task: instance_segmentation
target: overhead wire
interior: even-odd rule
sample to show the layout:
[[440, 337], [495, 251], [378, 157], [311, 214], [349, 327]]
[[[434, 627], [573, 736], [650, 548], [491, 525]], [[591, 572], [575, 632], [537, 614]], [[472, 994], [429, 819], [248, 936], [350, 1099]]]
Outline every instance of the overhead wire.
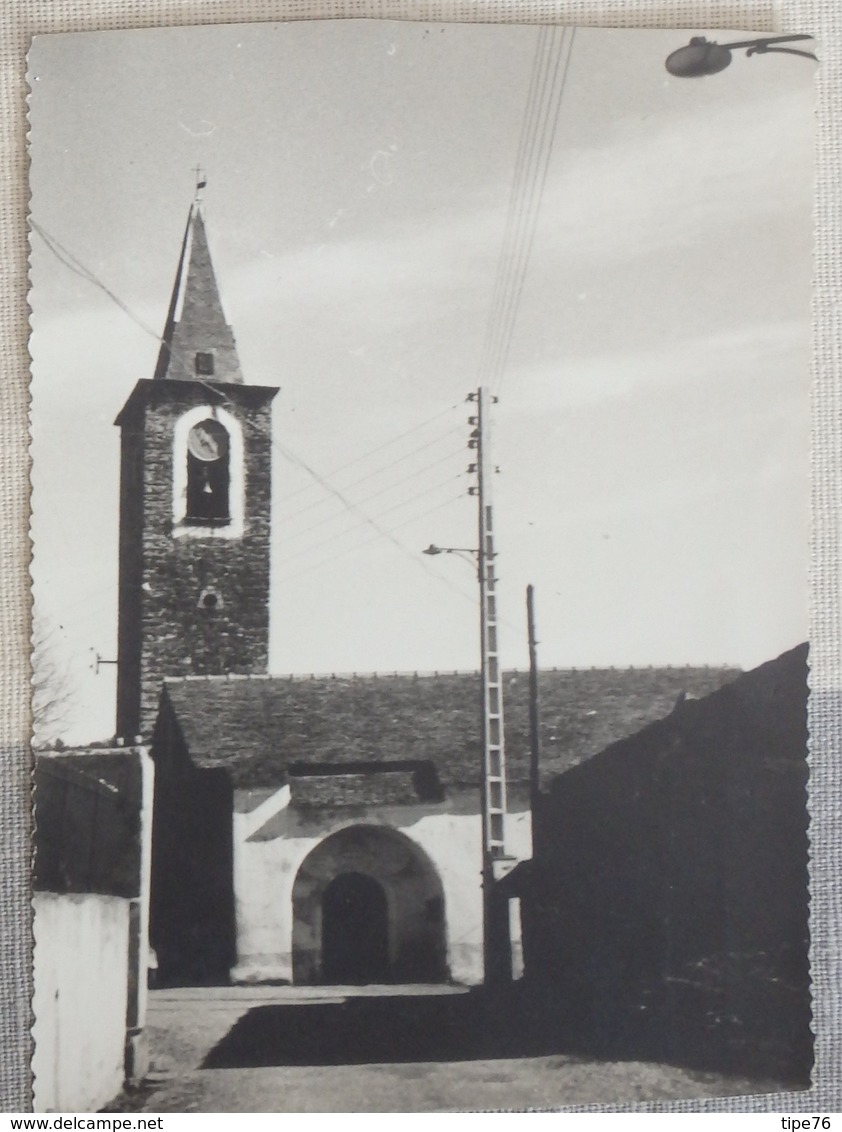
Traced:
[[[384, 529], [364, 511], [300, 456], [292, 451], [289, 447], [273, 441], [283, 456], [306, 472], [327, 492], [335, 497], [347, 508], [358, 515], [382, 537], [393, 545], [431, 576], [436, 577], [449, 588], [456, 589], [447, 580], [431, 571], [422, 558]], [[30, 226], [38, 234], [55, 257], [66, 267], [106, 294], [133, 322], [159, 342], [164, 342], [163, 337], [137, 317], [134, 313], [116, 294], [42, 226], [30, 218]], [[464, 591], [455, 590], [464, 596]]]
[[531, 193], [523, 226], [523, 237], [510, 291], [510, 297], [504, 320], [505, 334], [500, 336], [491, 381], [492, 388], [499, 392], [504, 380], [523, 289], [535, 242], [539, 216], [551, 162], [576, 29], [568, 29], [566, 39], [566, 48], [563, 40], [560, 50], [564, 54], [556, 62], [553, 80], [555, 86], [551, 94], [552, 119], [547, 121], [544, 136], [545, 144], [535, 171], [536, 181], [534, 189]]
[[162, 336], [136, 316], [132, 310], [104, 283], [55, 238], [49, 233], [30, 216], [29, 221], [30, 227], [41, 237], [47, 247], [60, 262], [70, 270], [100, 290], [108, 297], [139, 327], [158, 341], [163, 342]]
[[535, 51], [519, 138], [502, 242], [499, 254], [485, 336], [479, 362], [479, 385], [485, 380], [489, 366], [489, 356], [499, 330], [501, 313], [506, 293], [509, 272], [508, 268], [515, 240], [514, 236], [523, 183], [530, 164], [537, 112], [536, 107], [540, 102], [540, 91], [545, 80], [546, 55], [545, 46], [551, 29], [542, 25], [538, 30]]
[[[91, 597], [118, 592], [119, 582], [114, 582], [104, 587], [98, 587], [82, 595], [77, 594], [72, 602], [63, 606], [63, 620], [76, 627], [100, 616], [98, 610], [87, 608], [80, 618], [73, 615], [77, 608], [90, 606]], [[462, 473], [458, 473], [436, 483], [377, 513], [373, 518], [379, 519], [409, 505], [416, 500], [425, 497], [434, 491], [459, 478]], [[357, 516], [357, 522], [327, 539], [320, 540], [316, 543], [298, 550], [295, 554], [285, 557], [286, 562], [310, 553], [336, 538], [341, 538], [367, 524], [367, 518]], [[396, 487], [399, 483], [394, 483], [359, 502], [365, 502]], [[299, 536], [322, 524], [322, 520], [303, 531], [294, 533]], [[426, 466], [424, 470], [437, 466], [441, 461], [436, 461]], [[272, 445], [283, 457], [284, 455], [273, 440]], [[337, 519], [339, 515], [332, 515], [326, 519]], [[401, 483], [414, 476], [402, 477]], [[347, 513], [347, 508], [343, 508], [342, 514]], [[448, 455], [457, 455], [456, 450]], [[465, 494], [461, 494], [456, 498], [463, 498]]]
[[[282, 559], [287, 563], [293, 560], [311, 553], [322, 546], [340, 539], [356, 531], [366, 524], [363, 519], [357, 518], [352, 525], [332, 534], [290, 554], [281, 554]], [[435, 491], [450, 484], [461, 476], [451, 475], [446, 479], [435, 484], [377, 513], [371, 517], [379, 521], [388, 515], [404, 509], [417, 500], [426, 497]]]
[[[431, 576], [436, 578], [455, 592], [474, 603], [474, 599], [440, 575], [430, 570], [426, 563], [393, 535], [392, 531], [407, 524], [400, 524], [390, 530], [381, 527], [378, 521], [363, 510], [359, 504], [350, 499], [330, 482], [327, 477], [319, 473], [306, 461], [287, 446], [277, 443], [277, 448], [285, 458], [302, 469], [325, 491], [334, 497], [349, 511], [359, 516], [362, 524], [372, 527], [377, 536], [390, 542], [402, 553], [407, 556]], [[72, 253], [31, 217], [30, 226], [42, 239], [47, 247], [58, 260], [70, 270], [101, 291], [112, 301], [138, 326], [158, 342], [163, 342], [163, 337], [136, 316], [114, 291], [105, 284]], [[511, 274], [508, 267], [512, 254], [508, 247], [501, 257], [497, 286], [497, 314], [502, 310], [507, 315], [503, 324], [506, 337], [510, 334], [510, 325], [513, 317], [511, 300], [505, 301], [502, 309], [500, 296], [507, 297], [508, 279]], [[360, 462], [375, 452], [383, 449], [396, 442], [400, 438], [395, 438], [372, 450], [341, 465], [341, 470]], [[423, 427], [428, 423], [453, 410], [454, 405], [412, 428], [402, 435], [407, 435]], [[517, 171], [515, 183], [516, 187], [527, 175], [529, 166], [525, 164]], [[378, 473], [372, 472], [354, 482], [356, 485]], [[542, 191], [546, 176], [546, 170], [549, 158], [548, 154], [541, 185]], [[521, 272], [525, 271], [531, 241], [527, 247], [527, 254]], [[520, 235], [517, 231], [513, 240], [517, 250]], [[408, 454], [385, 466], [388, 467], [408, 457]], [[431, 446], [436, 440], [422, 446], [413, 453]], [[496, 315], [491, 315], [494, 319], [492, 330], [498, 325]], [[529, 131], [533, 128], [530, 120]], [[533, 90], [536, 85], [533, 79]]]
[[310, 475], [328, 491], [341, 501], [346, 508], [358, 515], [382, 537], [432, 577], [438, 578], [441, 582], [465, 597], [467, 596], [463, 591], [452, 585], [440, 575], [431, 570], [421, 556], [420, 551], [415, 553], [388, 530], [384, 528], [364, 510], [347, 497], [338, 489], [331, 484], [299, 455], [284, 445], [278, 444], [278, 450], [286, 459], [299, 466]]
[[520, 171], [520, 179], [515, 181], [512, 192], [512, 226], [507, 233], [501, 250], [503, 269], [499, 308], [493, 326], [493, 337], [489, 347], [484, 381], [492, 387], [497, 384], [500, 357], [512, 332], [518, 289], [519, 270], [538, 183], [537, 167], [540, 162], [548, 113], [548, 90], [552, 90], [559, 64], [557, 36], [558, 28], [547, 29], [546, 41], [548, 45], [542, 64], [542, 73], [537, 92], [537, 102], [531, 120], [525, 160]]
[[499, 390], [504, 376], [525, 279], [534, 244], [540, 210], [553, 151], [559, 116], [569, 71], [575, 29], [552, 27], [539, 30], [511, 189], [502, 245], [499, 257], [486, 333], [478, 367], [478, 384]]
[[[414, 552], [394, 537], [394, 532], [465, 499], [465, 492], [461, 493], [420, 513], [416, 513], [386, 529], [380, 527], [379, 521], [389, 511], [380, 513], [375, 518], [362, 513], [360, 522], [336, 537], [341, 537], [365, 526], [373, 526], [377, 533], [371, 538], [331, 553], [315, 563], [309, 564], [291, 574], [280, 574], [275, 580], [279, 583], [287, 583], [317, 570], [325, 565], [374, 543], [384, 536], [420, 566], [432, 577], [436, 578], [452, 592], [476, 607], [478, 599], [476, 594], [471, 594], [449, 579], [430, 568], [421, 556], [421, 552]], [[499, 617], [497, 623], [516, 633], [521, 632], [520, 628], [504, 617]], [[291, 556], [287, 561], [303, 556], [318, 548], [312, 545], [307, 551]], [[332, 536], [324, 540], [318, 545], [327, 545], [335, 540]], [[426, 490], [412, 498], [419, 499], [430, 492]], [[292, 455], [282, 450], [281, 455], [288, 459]], [[403, 502], [390, 510], [394, 510], [407, 504]]]
[[[280, 575], [278, 582], [288, 582], [303, 576], [318, 569], [323, 565], [373, 544], [379, 539], [377, 535], [362, 542], [343, 549], [297, 571], [291, 575]], [[459, 494], [420, 513], [412, 516], [391, 527], [392, 531], [399, 530], [413, 523], [445, 509], [464, 499], [464, 492]], [[458, 593], [462, 597], [467, 598], [475, 605], [477, 599], [439, 575], [435, 575], [454, 592]]]
[[513, 263], [517, 256], [524, 195], [534, 183], [534, 177], [530, 180], [534, 150], [551, 56], [546, 47], [552, 29], [542, 27], [536, 47], [536, 55], [513, 178], [505, 229], [499, 257], [494, 296], [489, 316], [488, 331], [481, 360], [479, 384], [487, 384], [493, 374], [493, 364], [501, 334], [505, 332], [505, 313], [509, 302]]
[[[460, 425], [422, 445], [346, 484], [341, 485], [343, 490], [348, 490], [386, 472], [391, 468], [432, 447], [458, 432], [462, 432], [464, 426]], [[312, 502], [296, 511], [281, 517], [285, 522], [289, 522], [301, 515], [324, 504], [327, 500], [323, 498]], [[414, 472], [403, 478], [410, 478], [419, 473]]]
[[[47, 247], [66, 267], [102, 291], [130, 318], [142, 329], [158, 341], [163, 343], [163, 337], [137, 317], [131, 309], [105, 284], [71, 252], [31, 217], [30, 225], [41, 237]], [[358, 462], [375, 452], [383, 449], [432, 422], [453, 411], [458, 405], [452, 405], [396, 437], [385, 442], [369, 452], [353, 459], [342, 466], [346, 468]], [[332, 489], [325, 476], [319, 476], [303, 462], [294, 457], [292, 462], [299, 462], [301, 467], [308, 471], [319, 485], [347, 505], [348, 501], [344, 500], [341, 492]], [[455, 433], [459, 429], [454, 429], [443, 436], [415, 450], [417, 452], [438, 442], [446, 436]], [[375, 473], [371, 473], [355, 482], [360, 483]], [[409, 453], [391, 463], [396, 463], [408, 457]], [[292, 453], [282, 453], [290, 457]]]
[[[426, 472], [442, 466], [445, 461], [459, 454], [462, 449], [455, 449], [438, 459], [399, 478], [390, 482], [356, 501], [361, 506], [390, 493], [410, 480], [415, 480]], [[287, 537], [292, 539], [300, 537], [340, 517], [341, 513], [333, 512], [301, 529], [288, 532]]]
[[[538, 218], [548, 176], [562, 100], [568, 76], [574, 30], [540, 28], [518, 148], [502, 246], [499, 258], [485, 338], [479, 362], [478, 383], [499, 390], [503, 383], [526, 274], [534, 245]], [[322, 475], [288, 446], [272, 442], [286, 459], [303, 469], [319, 487], [359, 520], [335, 537], [343, 537], [364, 525], [372, 528], [376, 535], [365, 543], [339, 551], [320, 562], [281, 580], [288, 581], [382, 538], [452, 590], [475, 605], [475, 600], [438, 573], [431, 571], [421, 557], [394, 536], [394, 531], [456, 502], [462, 495], [389, 527], [382, 526], [382, 518], [437, 490], [450, 480], [432, 486], [373, 516], [344, 493], [442, 441], [449, 432], [365, 474], [339, 490], [331, 481], [332, 477], [366, 460], [453, 411], [454, 405]], [[113, 290], [31, 217], [30, 225], [54, 256], [69, 270], [102, 292], [138, 326], [161, 344], [164, 338], [134, 314]], [[438, 464], [438, 460], [363, 498], [365, 504]], [[321, 499], [286, 517], [287, 522], [326, 501]], [[292, 558], [308, 555], [332, 537], [295, 553]], [[292, 536], [299, 537], [337, 516], [329, 516]], [[286, 501], [309, 489], [306, 485], [284, 497]]]
[[[365, 460], [371, 456], [403, 440], [407, 437], [447, 415], [460, 407], [460, 403], [456, 403], [400, 433], [346, 462], [328, 471], [325, 475], [332, 477], [352, 466]], [[307, 484], [279, 497], [280, 500], [287, 501], [311, 489], [312, 485]]]

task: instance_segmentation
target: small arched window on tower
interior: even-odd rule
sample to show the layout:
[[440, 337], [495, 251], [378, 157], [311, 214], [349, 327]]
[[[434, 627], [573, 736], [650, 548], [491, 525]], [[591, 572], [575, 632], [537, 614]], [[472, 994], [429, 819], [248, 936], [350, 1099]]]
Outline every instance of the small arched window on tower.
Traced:
[[207, 526], [222, 526], [230, 523], [230, 443], [228, 431], [217, 419], [209, 418], [199, 422], [190, 429], [187, 440], [187, 504], [185, 520], [188, 524]]

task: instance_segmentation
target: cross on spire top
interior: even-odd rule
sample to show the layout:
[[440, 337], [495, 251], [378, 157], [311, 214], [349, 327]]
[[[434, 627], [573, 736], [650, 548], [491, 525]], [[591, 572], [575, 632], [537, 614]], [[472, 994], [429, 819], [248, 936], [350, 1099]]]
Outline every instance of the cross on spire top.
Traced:
[[196, 181], [194, 204], [200, 204], [202, 200], [201, 192], [207, 186], [207, 175], [201, 166], [197, 164], [193, 171], [195, 175]]

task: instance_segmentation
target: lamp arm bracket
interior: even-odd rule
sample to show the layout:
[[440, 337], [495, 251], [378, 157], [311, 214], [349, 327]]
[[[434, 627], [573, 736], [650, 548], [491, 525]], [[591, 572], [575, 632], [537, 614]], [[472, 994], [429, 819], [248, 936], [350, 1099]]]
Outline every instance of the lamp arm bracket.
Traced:
[[746, 57], [750, 57], [755, 54], [782, 53], [793, 55], [817, 61], [817, 56], [813, 53], [793, 48], [779, 47], [772, 47], [765, 45], [760, 45], [746, 50]]

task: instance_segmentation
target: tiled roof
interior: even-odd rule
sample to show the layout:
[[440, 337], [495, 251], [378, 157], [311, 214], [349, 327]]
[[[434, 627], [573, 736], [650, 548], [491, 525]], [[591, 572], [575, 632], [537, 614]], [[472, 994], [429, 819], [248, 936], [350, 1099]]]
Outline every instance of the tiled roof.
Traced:
[[[163, 705], [165, 713], [171, 706], [191, 760], [200, 767], [226, 766], [239, 789], [283, 785], [289, 765], [404, 760], [432, 761], [443, 787], [477, 784], [479, 760], [479, 677], [474, 672], [426, 675], [405, 674], [310, 677], [208, 677], [166, 680]], [[543, 670], [539, 679], [542, 743], [542, 775], [558, 773], [671, 712], [680, 697], [705, 695], [738, 676], [736, 668], [673, 668]], [[504, 676], [504, 705], [508, 777], [511, 784], [527, 784], [529, 772], [528, 674], [512, 671]]]

